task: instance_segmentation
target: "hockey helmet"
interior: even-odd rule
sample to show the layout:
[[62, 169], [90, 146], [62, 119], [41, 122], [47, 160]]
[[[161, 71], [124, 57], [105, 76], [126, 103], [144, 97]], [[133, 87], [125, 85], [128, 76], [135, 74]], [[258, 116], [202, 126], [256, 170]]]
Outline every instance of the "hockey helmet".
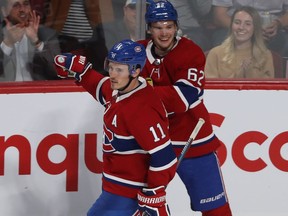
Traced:
[[169, 1], [165, 0], [161, 0], [156, 2], [151, 2], [147, 9], [145, 16], [146, 24], [147, 24], [160, 21], [175, 21], [177, 24], [178, 20], [178, 14], [176, 10], [173, 5]]
[[142, 70], [145, 64], [146, 60], [146, 53], [145, 48], [143, 45], [133, 41], [129, 39], [125, 39], [118, 43], [117, 43], [111, 48], [105, 61], [105, 66], [106, 70], [109, 62], [110, 61], [122, 64], [127, 64], [129, 69], [130, 74], [133, 74], [138, 67]]

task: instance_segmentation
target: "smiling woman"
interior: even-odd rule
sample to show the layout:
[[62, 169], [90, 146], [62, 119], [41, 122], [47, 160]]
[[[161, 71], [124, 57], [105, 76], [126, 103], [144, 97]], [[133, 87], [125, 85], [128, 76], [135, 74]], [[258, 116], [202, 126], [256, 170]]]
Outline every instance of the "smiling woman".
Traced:
[[274, 78], [274, 74], [273, 59], [271, 51], [266, 48], [262, 34], [261, 18], [257, 11], [253, 7], [244, 6], [235, 11], [232, 17], [232, 21], [230, 25], [228, 37], [226, 39], [221, 45], [215, 47], [208, 52], [205, 68], [205, 74], [207, 78]]

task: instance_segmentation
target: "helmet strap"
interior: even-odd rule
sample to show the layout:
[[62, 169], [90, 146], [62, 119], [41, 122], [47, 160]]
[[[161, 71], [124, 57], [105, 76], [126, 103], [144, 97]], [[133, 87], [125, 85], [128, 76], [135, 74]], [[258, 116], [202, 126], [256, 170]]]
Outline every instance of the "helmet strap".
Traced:
[[119, 92], [120, 90], [120, 92], [125, 90], [131, 83], [133, 79], [137, 78], [135, 77], [133, 77], [130, 73], [129, 78], [129, 80], [127, 84], [123, 87], [118, 89]]

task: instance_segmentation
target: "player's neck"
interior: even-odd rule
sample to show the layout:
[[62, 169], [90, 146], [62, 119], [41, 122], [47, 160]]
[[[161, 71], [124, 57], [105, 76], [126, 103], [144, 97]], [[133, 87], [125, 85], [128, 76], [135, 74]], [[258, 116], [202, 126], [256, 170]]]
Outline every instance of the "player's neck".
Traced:
[[132, 91], [137, 88], [141, 85], [141, 83], [138, 79], [137, 77], [135, 78], [130, 78], [130, 79], [126, 86], [121, 89], [118, 90], [118, 94], [119, 96], [127, 93]]
[[152, 53], [155, 58], [162, 58], [170, 52], [170, 51], [174, 46], [176, 42], [176, 39], [174, 39], [170, 46], [168, 48], [162, 49], [157, 46], [158, 45], [153, 44], [152, 49]]

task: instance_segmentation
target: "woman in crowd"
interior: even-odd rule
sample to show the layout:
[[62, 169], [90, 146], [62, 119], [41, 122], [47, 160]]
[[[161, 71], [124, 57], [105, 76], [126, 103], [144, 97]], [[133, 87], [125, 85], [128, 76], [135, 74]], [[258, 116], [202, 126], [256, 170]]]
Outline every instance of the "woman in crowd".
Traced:
[[262, 34], [262, 22], [259, 13], [253, 8], [248, 6], [244, 6], [234, 11], [232, 18], [229, 30], [229, 34], [222, 44], [211, 49], [208, 54], [205, 66], [205, 73], [207, 78], [274, 78], [274, 74], [273, 59], [271, 51], [267, 49]]

